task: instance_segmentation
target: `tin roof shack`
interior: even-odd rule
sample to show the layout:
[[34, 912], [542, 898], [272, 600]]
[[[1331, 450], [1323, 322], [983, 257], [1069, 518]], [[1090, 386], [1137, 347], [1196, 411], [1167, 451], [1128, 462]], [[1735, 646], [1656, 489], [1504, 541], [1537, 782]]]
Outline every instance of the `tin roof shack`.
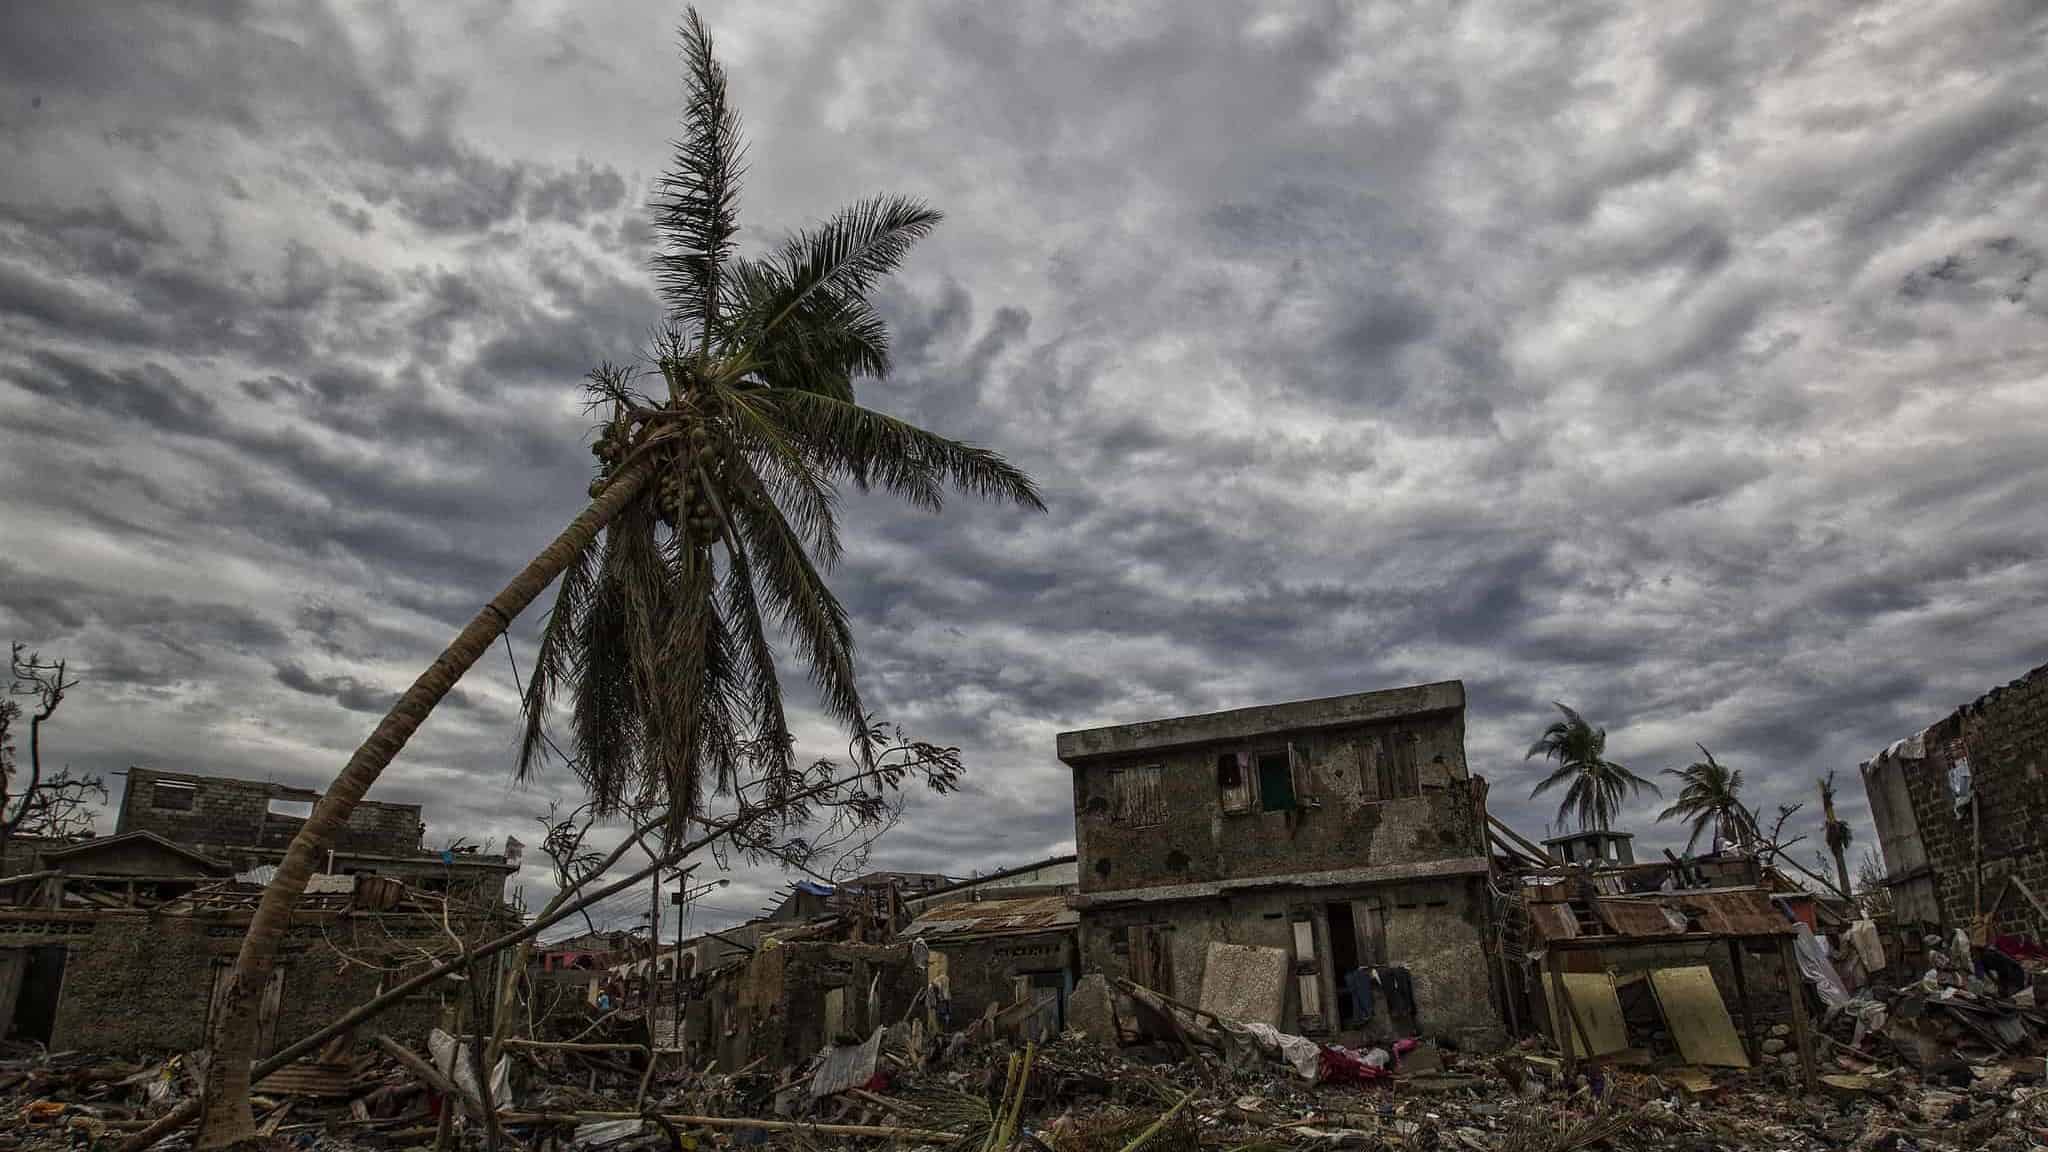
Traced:
[[[1787, 1015], [1807, 1090], [1815, 1089], [1817, 1072], [1807, 1020], [1805, 988], [1794, 954], [1795, 925], [1764, 886], [1744, 886], [1660, 891], [1657, 887], [1673, 873], [1673, 866], [1653, 864], [1598, 872], [1569, 867], [1558, 880], [1525, 880], [1519, 895], [1523, 921], [1516, 932], [1526, 950], [1523, 969], [1529, 978], [1528, 1001], [1563, 1054], [1567, 1080], [1581, 1058], [1599, 1059], [1632, 1050], [1623, 993], [1648, 986], [1635, 1000], [1662, 1018], [1685, 1063], [1746, 1067], [1762, 1059], [1757, 1032], [1762, 973], [1771, 973], [1769, 1005]], [[1731, 1001], [1738, 1007], [1733, 1021], [1726, 1008]]]
[[1884, 859], [1894, 922], [1911, 941], [1923, 930], [1971, 927], [1983, 916], [1989, 939], [2005, 934], [2048, 938], [2048, 664], [1960, 708], [1921, 732], [1896, 742], [1860, 767]]
[[927, 981], [937, 992], [941, 1028], [959, 1029], [995, 1008], [999, 1013], [1013, 1008], [1021, 1019], [1016, 1031], [1028, 1039], [1051, 1040], [1065, 1029], [1066, 1003], [1076, 981], [1076, 930], [1080, 919], [1061, 894], [1024, 898], [976, 900], [949, 903], [926, 911], [904, 930], [902, 937], [924, 940], [928, 948]]
[[[1254, 1015], [1288, 1031], [1327, 1036], [1384, 1036], [1413, 1032], [1489, 1045], [1502, 1033], [1489, 966], [1488, 846], [1483, 781], [1467, 772], [1463, 741], [1464, 689], [1456, 681], [1060, 734], [1056, 745], [1074, 780], [1082, 971], [1128, 978], [1187, 1003], [1261, 1005]], [[1358, 969], [1406, 968], [1413, 997], [1373, 996], [1370, 1018], [1358, 1014], [1344, 984]], [[1204, 979], [1213, 953], [1229, 966], [1215, 982]]]
[[[320, 797], [318, 792], [270, 783], [130, 767], [114, 832], [147, 831], [247, 871], [280, 863], [290, 843]], [[502, 903], [506, 878], [518, 870], [517, 840], [509, 840], [506, 855], [486, 855], [474, 848], [442, 853], [421, 848], [425, 827], [420, 805], [361, 801], [319, 870], [332, 874], [389, 876], [429, 892], [449, 891], [462, 900], [482, 904]]]

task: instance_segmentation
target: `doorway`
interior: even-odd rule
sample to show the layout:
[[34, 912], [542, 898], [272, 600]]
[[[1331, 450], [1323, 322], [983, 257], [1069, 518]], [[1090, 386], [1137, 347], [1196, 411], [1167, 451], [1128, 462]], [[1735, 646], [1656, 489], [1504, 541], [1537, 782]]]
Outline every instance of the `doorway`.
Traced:
[[1360, 967], [1357, 943], [1357, 933], [1350, 901], [1334, 901], [1325, 905], [1329, 928], [1328, 942], [1336, 993], [1340, 1007], [1339, 1016], [1340, 1028], [1365, 1023], [1349, 990], [1351, 974]]
[[52, 1039], [63, 979], [67, 949], [62, 946], [40, 946], [19, 951], [16, 955], [24, 959], [15, 1000], [11, 1028], [5, 1029], [13, 1039], [35, 1041], [48, 1045]]

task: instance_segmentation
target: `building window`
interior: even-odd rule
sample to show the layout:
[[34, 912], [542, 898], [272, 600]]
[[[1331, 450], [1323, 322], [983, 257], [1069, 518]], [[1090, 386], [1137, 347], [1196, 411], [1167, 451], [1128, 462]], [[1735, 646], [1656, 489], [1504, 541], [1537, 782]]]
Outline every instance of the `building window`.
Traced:
[[1386, 736], [1377, 762], [1379, 797], [1383, 799], [1417, 797], [1421, 792], [1417, 765], [1420, 736], [1411, 732], [1395, 732]]
[[1134, 827], [1147, 827], [1163, 824], [1165, 819], [1164, 804], [1159, 785], [1161, 765], [1143, 766], [1110, 771], [1112, 823]]
[[153, 808], [182, 811], [188, 811], [193, 808], [196, 786], [189, 783], [166, 781], [156, 781], [152, 783], [151, 802]]
[[1240, 813], [1249, 811], [1251, 806], [1251, 790], [1244, 755], [1237, 752], [1226, 752], [1218, 755], [1216, 759], [1216, 777], [1223, 811], [1227, 813]]
[[1259, 793], [1262, 809], [1267, 812], [1286, 811], [1295, 807], [1296, 799], [1289, 753], [1285, 748], [1257, 753], [1255, 760]]

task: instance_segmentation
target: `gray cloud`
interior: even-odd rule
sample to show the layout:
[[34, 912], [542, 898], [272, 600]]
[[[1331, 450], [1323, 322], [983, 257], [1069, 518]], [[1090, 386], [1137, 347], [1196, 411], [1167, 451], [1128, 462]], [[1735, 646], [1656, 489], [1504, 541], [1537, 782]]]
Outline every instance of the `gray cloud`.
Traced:
[[[1759, 808], [1808, 800], [1815, 781], [2048, 657], [2048, 532], [2038, 430], [2048, 416], [2043, 16], [2037, 5], [1988, 1], [1853, 12], [1737, 2], [1696, 13], [1609, 5], [1415, 11], [1317, 2], [1215, 15], [1164, 2], [1084, 17], [1061, 5], [981, 10], [863, 3], [768, 18], [740, 3], [710, 8], [752, 136], [743, 241], [753, 247], [874, 190], [928, 196], [950, 219], [883, 294], [899, 367], [868, 402], [1009, 454], [1043, 482], [1047, 517], [952, 502], [936, 517], [850, 493], [848, 555], [833, 577], [854, 614], [871, 704], [923, 737], [961, 745], [972, 771], [963, 796], [916, 799], [879, 862], [961, 872], [1061, 849], [1071, 838], [1068, 784], [1050, 749], [1060, 728], [1459, 676], [1472, 692], [1468, 746], [1497, 812], [1534, 833], [1553, 817], [1520, 754], [1560, 698], [1609, 726], [1614, 753], [1647, 774], [1691, 760], [1696, 741], [1747, 772]], [[0, 375], [0, 630], [71, 657], [87, 677], [59, 730], [81, 769], [154, 762], [323, 785], [397, 688], [581, 505], [589, 460], [574, 385], [595, 361], [631, 359], [658, 318], [640, 203], [674, 128], [673, 8], [652, 4], [601, 22], [514, 6], [342, 9], [309, 0], [282, 7], [12, 5], [1, 28]], [[377, 795], [427, 804], [434, 837], [535, 837], [533, 817], [574, 791], [563, 773], [510, 783], [516, 692], [500, 648], [418, 735]], [[735, 918], [770, 900], [779, 876], [749, 868], [705, 916]], [[1646, 800], [1628, 813], [1647, 848], [1683, 841]], [[801, 709], [807, 752], [837, 751], [815, 712]], [[530, 654], [538, 610], [513, 629], [514, 659]]]

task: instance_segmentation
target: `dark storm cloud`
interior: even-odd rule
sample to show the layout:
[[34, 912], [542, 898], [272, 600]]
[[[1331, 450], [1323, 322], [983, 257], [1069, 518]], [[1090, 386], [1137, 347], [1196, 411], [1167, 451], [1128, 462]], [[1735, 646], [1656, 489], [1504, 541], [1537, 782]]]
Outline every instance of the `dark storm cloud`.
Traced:
[[[1045, 517], [953, 500], [935, 517], [848, 492], [848, 555], [833, 576], [855, 618], [870, 707], [921, 737], [961, 745], [971, 771], [962, 796], [916, 798], [874, 862], [947, 872], [991, 868], [1068, 847], [1070, 787], [1050, 748], [1059, 729], [1451, 677], [1468, 684], [1470, 762], [1493, 780], [1492, 809], [1535, 833], [1554, 817], [1521, 753], [1563, 699], [1607, 726], [1616, 755], [1653, 778], [1708, 748], [1747, 774], [1757, 808], [1808, 801], [1815, 781], [2048, 657], [2039, 428], [2048, 415], [2043, 13], [2026, 3], [1894, 4], [1877, 13], [1737, 3], [1702, 12], [1532, 5], [1430, 12], [1318, 2], [1216, 14], [1168, 3], [1109, 10], [851, 5], [765, 17], [742, 4], [710, 8], [752, 137], [742, 240], [752, 249], [874, 190], [928, 196], [949, 218], [878, 300], [895, 333], [896, 375], [863, 387], [873, 405], [1009, 454], [1041, 481]], [[311, 0], [280, 6], [13, 5], [0, 21], [0, 539], [0, 627], [88, 670], [66, 733], [78, 766], [191, 765], [319, 787], [450, 633], [581, 506], [589, 465], [577, 382], [599, 360], [632, 361], [659, 317], [640, 202], [674, 129], [673, 8], [656, 5], [600, 21], [524, 8], [337, 8]], [[377, 795], [427, 804], [435, 835], [535, 839], [534, 817], [575, 790], [561, 770], [513, 784], [514, 662], [531, 654], [537, 607], [419, 733]], [[750, 868], [719, 901], [730, 919], [770, 900], [780, 877]], [[1628, 813], [1646, 848], [1683, 841], [1646, 798]], [[811, 753], [839, 751], [808, 706], [797, 713]], [[1855, 786], [1844, 796], [1861, 845], [1874, 844]]]

